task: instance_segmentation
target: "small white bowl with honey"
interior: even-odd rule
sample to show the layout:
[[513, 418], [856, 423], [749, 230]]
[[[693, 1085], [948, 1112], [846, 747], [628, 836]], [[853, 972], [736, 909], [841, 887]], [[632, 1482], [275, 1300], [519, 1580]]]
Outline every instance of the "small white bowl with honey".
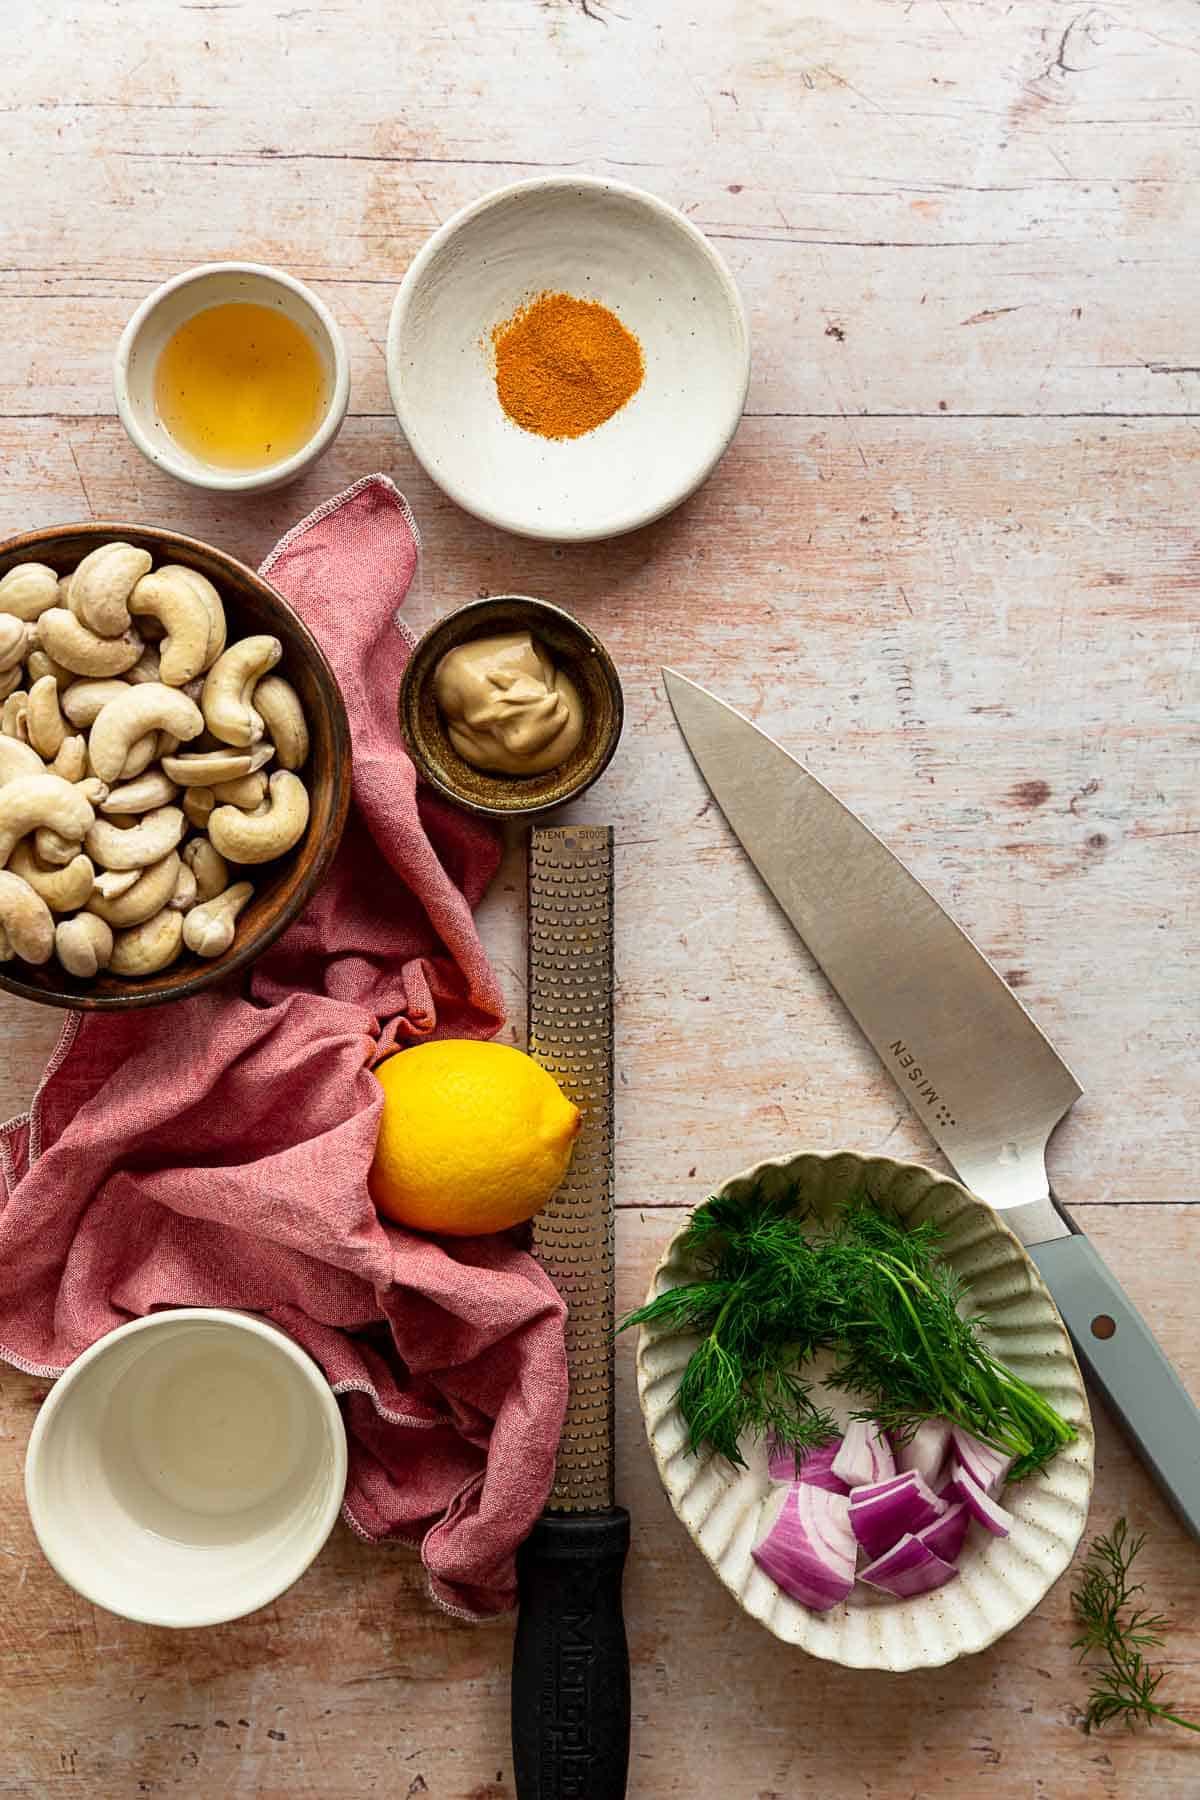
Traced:
[[349, 398], [349, 368], [341, 333], [330, 311], [314, 292], [283, 272], [261, 265], [230, 262], [200, 266], [176, 276], [147, 297], [130, 320], [118, 345], [113, 372], [117, 412], [133, 443], [151, 463], [190, 485], [220, 492], [257, 492], [282, 486], [299, 476], [331, 445], [344, 420]]

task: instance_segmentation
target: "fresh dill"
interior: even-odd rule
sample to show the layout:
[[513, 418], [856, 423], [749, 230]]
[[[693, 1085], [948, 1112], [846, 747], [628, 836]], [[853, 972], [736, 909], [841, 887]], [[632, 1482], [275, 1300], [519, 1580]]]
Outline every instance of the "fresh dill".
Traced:
[[1165, 1673], [1151, 1668], [1142, 1652], [1163, 1647], [1169, 1623], [1165, 1616], [1131, 1604], [1145, 1589], [1131, 1580], [1132, 1565], [1144, 1545], [1144, 1534], [1132, 1536], [1124, 1516], [1116, 1521], [1111, 1533], [1093, 1538], [1072, 1600], [1080, 1634], [1073, 1642], [1081, 1662], [1097, 1655], [1105, 1660], [1089, 1664], [1091, 1686], [1083, 1723], [1086, 1732], [1120, 1719], [1131, 1730], [1140, 1720], [1150, 1725], [1160, 1720], [1200, 1733], [1200, 1722], [1184, 1718], [1167, 1702], [1156, 1698]]
[[1014, 1479], [1042, 1467], [1076, 1432], [1040, 1395], [988, 1352], [977, 1319], [963, 1315], [963, 1286], [939, 1254], [940, 1228], [931, 1220], [908, 1229], [863, 1194], [851, 1199], [829, 1226], [814, 1230], [812, 1216], [797, 1210], [794, 1191], [772, 1176], [709, 1200], [693, 1214], [682, 1243], [700, 1267], [701, 1278], [667, 1291], [623, 1320], [620, 1329], [635, 1325], [702, 1336], [682, 1376], [678, 1397], [693, 1452], [706, 1443], [737, 1466], [745, 1463], [739, 1439], [771, 1433], [798, 1456], [837, 1435], [836, 1423], [802, 1372], [819, 1350], [834, 1356], [825, 1384], [853, 1393], [861, 1404], [854, 1417], [871, 1419], [904, 1438], [925, 1418], [944, 1415], [1013, 1458]]

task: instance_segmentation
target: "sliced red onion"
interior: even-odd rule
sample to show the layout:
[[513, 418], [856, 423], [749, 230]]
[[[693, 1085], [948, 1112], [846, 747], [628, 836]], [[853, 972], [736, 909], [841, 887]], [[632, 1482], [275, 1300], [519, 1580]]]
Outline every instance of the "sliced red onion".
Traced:
[[840, 1438], [827, 1445], [811, 1450], [804, 1455], [796, 1478], [802, 1484], [845, 1496], [851, 1492], [848, 1484], [833, 1472], [832, 1465], [840, 1449], [842, 1441]]
[[955, 1501], [938, 1519], [915, 1534], [924, 1545], [947, 1562], [956, 1562], [972, 1522], [972, 1514], [963, 1501]]
[[1012, 1515], [996, 1501], [990, 1497], [962, 1464], [956, 1464], [951, 1481], [943, 1491], [943, 1498], [961, 1501], [971, 1515], [981, 1523], [989, 1532], [998, 1537], [1006, 1537], [1011, 1529]]
[[751, 1552], [756, 1563], [783, 1590], [814, 1611], [826, 1611], [843, 1601], [853, 1588], [857, 1545], [848, 1525], [848, 1502], [844, 1497], [819, 1488], [797, 1484], [788, 1490], [782, 1509], [763, 1541]]
[[798, 1470], [794, 1449], [790, 1445], [782, 1444], [772, 1433], [767, 1440], [769, 1478], [773, 1481], [791, 1484], [797, 1481], [842, 1495], [848, 1494], [850, 1490], [847, 1484], [831, 1473], [831, 1465], [842, 1443], [840, 1436], [828, 1444], [802, 1453]]
[[831, 1465], [833, 1473], [852, 1488], [888, 1479], [896, 1473], [895, 1459], [890, 1445], [883, 1431], [873, 1420], [852, 1420], [848, 1426], [840, 1448]]
[[993, 1498], [1002, 1490], [1013, 1458], [985, 1443], [957, 1424], [951, 1432], [955, 1454], [960, 1465], [971, 1475], [973, 1480]]
[[934, 1495], [922, 1477], [913, 1470], [886, 1483], [860, 1486], [853, 1491], [849, 1504], [849, 1520], [852, 1531], [869, 1556], [877, 1558], [904, 1537], [916, 1533], [939, 1518], [946, 1509], [945, 1502]]
[[862, 1580], [897, 1597], [908, 1597], [932, 1590], [955, 1578], [957, 1570], [918, 1538], [910, 1534], [861, 1572]]
[[931, 1488], [935, 1487], [944, 1464], [951, 1439], [952, 1427], [950, 1421], [943, 1418], [933, 1418], [922, 1421], [910, 1441], [900, 1445], [895, 1456], [898, 1469], [905, 1471], [913, 1470], [920, 1474]]

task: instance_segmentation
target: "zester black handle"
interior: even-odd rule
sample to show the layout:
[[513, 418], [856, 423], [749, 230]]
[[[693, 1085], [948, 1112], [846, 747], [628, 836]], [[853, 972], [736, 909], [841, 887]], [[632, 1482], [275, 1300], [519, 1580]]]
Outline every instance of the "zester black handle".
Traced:
[[520, 1605], [512, 1668], [512, 1737], [517, 1800], [625, 1800], [630, 1738], [630, 1670], [622, 1606], [622, 1575], [630, 1538], [629, 1514], [621, 1507], [600, 1514], [544, 1514], [517, 1555]]

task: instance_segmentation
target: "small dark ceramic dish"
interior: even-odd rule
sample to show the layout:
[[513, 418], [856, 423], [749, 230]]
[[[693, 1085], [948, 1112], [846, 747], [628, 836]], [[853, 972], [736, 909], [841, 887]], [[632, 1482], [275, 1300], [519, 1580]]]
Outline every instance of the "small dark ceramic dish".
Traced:
[[255, 885], [254, 897], [239, 917], [232, 947], [219, 958], [203, 959], [184, 951], [176, 962], [157, 974], [135, 979], [102, 974], [88, 981], [70, 975], [54, 960], [36, 967], [15, 960], [0, 966], [0, 988], [36, 1002], [70, 1009], [121, 1010], [151, 1006], [188, 997], [228, 979], [250, 965], [303, 909], [325, 876], [342, 834], [350, 798], [351, 756], [349, 726], [340, 688], [323, 652], [291, 607], [263, 578], [234, 558], [199, 541], [168, 530], [124, 523], [103, 522], [67, 525], [14, 537], [0, 544], [0, 576], [17, 562], [38, 561], [64, 574], [101, 543], [119, 539], [147, 550], [157, 564], [174, 561], [196, 568], [212, 581], [222, 596], [231, 639], [263, 632], [279, 637], [284, 647], [279, 670], [297, 689], [310, 727], [311, 749], [301, 774], [309, 790], [311, 811], [306, 835], [296, 848], [277, 861], [245, 871]]
[[[470, 602], [436, 623], [419, 641], [402, 678], [399, 701], [401, 729], [419, 770], [444, 796], [475, 813], [493, 817], [527, 816], [555, 807], [579, 796], [604, 772], [616, 748], [623, 723], [623, 697], [617, 670], [602, 644], [586, 626], [556, 605], [527, 596], [500, 596]], [[545, 646], [555, 664], [574, 681], [583, 703], [585, 725], [579, 745], [563, 765], [537, 776], [514, 776], [479, 771], [455, 751], [434, 696], [434, 674], [443, 655], [470, 640], [513, 631], [528, 631]]]

